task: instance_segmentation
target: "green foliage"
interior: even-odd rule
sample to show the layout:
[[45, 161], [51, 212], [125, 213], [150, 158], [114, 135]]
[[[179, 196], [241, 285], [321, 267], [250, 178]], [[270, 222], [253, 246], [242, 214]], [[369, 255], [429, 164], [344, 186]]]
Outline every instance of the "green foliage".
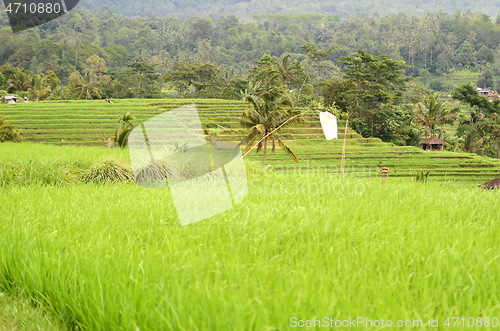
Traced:
[[13, 141], [18, 142], [22, 140], [21, 136], [20, 135], [22, 131], [21, 130], [16, 128], [7, 122], [6, 117], [0, 115], [0, 143], [7, 141]]
[[245, 145], [245, 152], [257, 145], [256, 153], [263, 149], [263, 157], [262, 168], [264, 168], [267, 154], [267, 145], [270, 139], [273, 155], [275, 151], [276, 144], [289, 156], [298, 162], [298, 158], [296, 156], [286, 144], [279, 136], [279, 132], [271, 133], [276, 129], [283, 125], [298, 125], [303, 123], [303, 119], [298, 116], [301, 112], [292, 110], [292, 101], [287, 97], [285, 88], [282, 86], [275, 86], [259, 92], [260, 93], [247, 96], [246, 99], [248, 106], [243, 115], [240, 122], [243, 127], [252, 130], [238, 145]]
[[490, 88], [490, 89], [494, 87], [493, 73], [488, 69], [487, 69], [480, 75], [477, 81], [477, 86], [481, 88]]
[[103, 184], [107, 183], [128, 182], [134, 181], [134, 176], [130, 168], [130, 166], [120, 161], [112, 159], [108, 159], [101, 163], [96, 165], [92, 166], [84, 176], [85, 183]]
[[391, 106], [397, 105], [402, 95], [407, 89], [406, 83], [411, 79], [406, 77], [404, 70], [407, 66], [404, 61], [393, 60], [389, 55], [381, 54], [374, 56], [363, 50], [358, 50], [357, 53], [343, 57], [341, 62], [346, 67], [342, 69], [348, 90], [341, 93], [335, 92], [342, 103], [348, 107], [352, 125], [355, 130], [365, 137], [377, 137], [388, 141], [394, 137], [398, 137], [402, 134], [392, 132], [407, 116], [401, 108]]
[[136, 126], [136, 125], [131, 122], [137, 118], [130, 113], [126, 113], [119, 119], [119, 123], [120, 123], [115, 132], [114, 142], [115, 146], [123, 148], [127, 147], [128, 141], [128, 136]]
[[352, 82], [348, 80], [343, 77], [332, 77], [331, 79], [317, 84], [318, 89], [319, 88], [320, 92], [324, 99], [325, 105], [328, 106], [334, 105], [340, 109], [344, 112], [348, 111], [351, 105], [352, 101], [349, 94], [355, 87]]
[[102, 91], [100, 89], [101, 84], [95, 75], [90, 70], [86, 70], [83, 77], [79, 81], [75, 87], [76, 92], [77, 94], [79, 91], [78, 98], [79, 100], [84, 96], [87, 101], [89, 99], [92, 100], [94, 96], [100, 99]]
[[438, 15], [442, 13], [454, 13], [458, 11], [479, 10], [493, 18], [500, 13], [497, 6], [486, 0], [477, 0], [473, 3], [462, 0], [435, 3], [427, 1], [419, 2], [409, 2], [401, 0], [392, 0], [391, 2], [354, 0], [353, 1], [339, 0], [332, 3], [326, 0], [308, 1], [292, 1], [289, 7], [284, 7], [282, 2], [275, 0], [259, 0], [243, 3], [238, 0], [227, 0], [223, 2], [212, 0], [200, 0], [194, 4], [178, 2], [171, 0], [164, 1], [152, 0], [136, 8], [128, 1], [113, 2], [111, 8], [107, 7], [112, 3], [102, 0], [98, 0], [81, 5], [96, 12], [100, 12], [104, 15], [111, 15], [110, 11], [123, 15], [135, 17], [146, 17], [152, 13], [159, 17], [171, 17], [174, 12], [177, 18], [194, 17], [207, 17], [223, 15], [234, 18], [237, 22], [238, 18], [248, 20], [258, 17], [272, 18], [281, 17], [287, 17], [286, 13], [304, 17], [313, 22], [323, 15], [327, 15], [333, 22], [352, 18], [354, 13], [360, 13], [356, 16], [366, 17], [374, 14], [381, 17], [402, 14], [410, 16], [423, 15], [429, 12]]
[[425, 170], [418, 170], [414, 177], [416, 182], [419, 183], [427, 183], [429, 175], [430, 175], [431, 170], [423, 171]]
[[446, 108], [446, 103], [439, 101], [439, 96], [436, 94], [430, 95], [423, 99], [423, 101], [418, 103], [417, 106], [416, 115], [421, 123], [425, 125], [426, 129], [426, 138], [429, 133], [431, 137], [435, 137], [435, 131], [437, 126], [446, 124], [451, 124], [454, 118], [454, 114], [450, 110]]
[[27, 90], [36, 96], [36, 101], [38, 101], [42, 98], [48, 93], [50, 92], [50, 89], [45, 85], [47, 85], [47, 81], [46, 77], [42, 74], [38, 75], [36, 75], [32, 77], [31, 87]]
[[28, 91], [31, 87], [31, 78], [28, 73], [24, 73], [19, 70], [13, 74], [13, 78], [10, 79], [6, 82], [9, 84], [8, 91], [12, 92], [15, 91]]
[[6, 82], [6, 80], [2, 73], [0, 71], [0, 89], [4, 88], [6, 86], [4, 85]]
[[460, 119], [460, 123], [456, 133], [461, 139], [460, 148], [465, 151], [498, 158], [500, 157], [500, 116], [500, 100], [490, 102], [486, 96], [479, 96], [475, 86], [471, 84], [463, 84], [456, 87], [452, 94], [453, 98], [462, 102], [467, 106], [467, 112]]
[[[407, 75], [423, 77], [420, 70], [427, 70], [433, 78], [425, 83], [426, 88], [433, 80], [441, 80], [444, 89], [452, 89], [443, 74], [451, 74], [468, 67], [474, 72], [495, 68], [495, 59], [500, 41], [500, 27], [490, 22], [484, 14], [470, 12], [449, 14], [442, 12], [421, 17], [412, 12], [411, 17], [399, 13], [395, 15], [352, 16], [342, 21], [339, 17], [315, 15], [254, 15], [252, 21], [239, 20], [235, 17], [224, 17], [223, 11], [210, 18], [128, 18], [115, 15], [108, 10], [95, 13], [82, 9], [77, 9], [62, 17], [57, 22], [63, 29], [35, 30], [28, 37], [10, 34], [5, 31], [0, 34], [1, 45], [0, 65], [9, 63], [1, 72], [7, 82], [14, 78], [11, 64], [37, 75], [43, 72], [47, 77], [52, 70], [64, 86], [68, 84], [71, 73], [90, 69], [101, 82], [102, 96], [110, 98], [161, 98], [161, 83], [157, 78], [166, 74], [178, 63], [209, 63], [221, 69], [224, 82], [210, 91], [200, 92], [200, 97], [235, 97], [233, 91], [221, 92], [232, 79], [248, 80], [248, 71], [265, 54], [282, 61], [288, 55], [288, 64], [298, 61], [308, 78], [307, 83], [316, 84], [338, 74], [341, 58], [362, 49], [373, 55], [381, 53], [390, 55], [393, 59], [405, 61], [412, 68], [405, 68]], [[139, 73], [135, 68], [127, 67], [131, 63], [141, 63], [155, 66], [151, 73]], [[289, 88], [298, 91], [305, 79], [288, 80]], [[325, 14], [331, 6], [340, 10], [340, 4], [311, 6]], [[354, 7], [358, 13], [360, 7], [350, 3], [341, 8]], [[184, 84], [178, 84], [183, 94], [187, 93]], [[188, 88], [188, 94], [196, 90], [195, 86]]]
[[477, 61], [474, 50], [473, 49], [471, 44], [467, 41], [465, 41], [460, 49], [458, 57], [459, 64], [463, 66], [465, 68], [469, 68], [474, 67]]
[[198, 97], [213, 97], [219, 93], [223, 86], [222, 71], [215, 65], [208, 63], [196, 63], [180, 62], [172, 67], [172, 70], [165, 75], [164, 80], [174, 85], [180, 91], [184, 93], [188, 93], [190, 88], [194, 88], [193, 96]]

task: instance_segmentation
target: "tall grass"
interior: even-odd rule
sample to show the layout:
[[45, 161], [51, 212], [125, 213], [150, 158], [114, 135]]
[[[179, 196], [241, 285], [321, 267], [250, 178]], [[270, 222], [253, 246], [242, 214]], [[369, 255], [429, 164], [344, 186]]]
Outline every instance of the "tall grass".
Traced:
[[473, 189], [459, 189], [452, 183], [429, 183], [420, 185], [390, 178], [384, 186], [379, 179], [348, 179], [341, 183], [332, 177], [322, 182], [318, 175], [251, 177], [249, 196], [234, 208], [207, 220], [184, 227], [178, 225], [175, 210], [168, 190], [152, 190], [125, 183], [105, 186], [33, 187], [8, 187], [0, 190], [0, 282], [3, 289], [11, 292], [22, 291], [64, 320], [70, 328], [78, 327], [85, 330], [282, 330], [290, 328], [290, 318], [319, 319], [325, 316], [338, 319], [361, 316], [376, 319], [423, 319], [451, 316], [498, 317], [500, 313], [498, 301], [500, 269], [499, 210], [496, 206], [500, 193]]

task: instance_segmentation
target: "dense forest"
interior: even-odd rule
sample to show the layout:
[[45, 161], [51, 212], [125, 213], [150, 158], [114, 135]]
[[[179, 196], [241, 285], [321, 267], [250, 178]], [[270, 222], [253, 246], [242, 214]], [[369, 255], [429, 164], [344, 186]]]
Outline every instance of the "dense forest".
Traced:
[[[410, 64], [405, 73], [411, 76], [420, 76], [425, 83], [431, 84], [431, 73], [434, 80], [435, 89], [444, 89], [439, 83], [439, 75], [467, 68], [480, 73], [488, 69], [494, 74], [498, 74], [498, 64], [500, 60], [500, 15], [492, 21], [489, 16], [478, 12], [456, 13], [452, 15], [441, 12], [420, 17], [401, 14], [384, 17], [369, 17], [362, 14], [345, 21], [336, 16], [304, 15], [265, 15], [256, 17], [253, 21], [242, 21], [233, 16], [213, 18], [160, 19], [152, 16], [145, 18], [128, 18], [114, 14], [106, 6], [97, 13], [87, 10], [75, 10], [57, 20], [19, 34], [12, 34], [5, 19], [0, 20], [0, 65], [8, 64], [36, 73], [52, 70], [66, 84], [72, 72], [86, 70], [86, 60], [92, 56], [98, 56], [109, 70], [123, 71], [130, 62], [144, 61], [155, 65], [155, 70], [161, 74], [167, 72], [171, 66], [181, 61], [216, 64], [224, 71], [226, 79], [245, 77], [258, 59], [265, 54], [280, 57], [284, 54], [289, 54], [315, 73], [313, 79], [322, 80], [338, 72], [340, 58], [362, 49], [372, 54], [384, 53]], [[335, 48], [331, 55], [322, 59], [321, 64], [314, 62], [301, 47], [306, 44], [319, 49]]]
[[188, 0], [181, 1], [173, 0], [150, 0], [138, 1], [122, 0], [118, 1], [104, 0], [83, 0], [80, 5], [97, 12], [103, 5], [110, 6], [114, 12], [125, 16], [136, 17], [146, 17], [150, 15], [160, 17], [214, 17], [234, 15], [241, 19], [250, 20], [255, 16], [269, 13], [276, 14], [313, 14], [336, 15], [344, 20], [354, 16], [359, 12], [371, 16], [376, 13], [381, 16], [385, 16], [402, 13], [408, 15], [418, 15], [422, 16], [428, 13], [437, 13], [439, 9], [449, 13], [459, 10], [465, 12], [469, 10], [478, 11], [490, 15], [500, 14], [500, 3], [495, 1], [479, 0], [417, 0], [413, 1], [399, 0], [307, 0], [303, 1], [295, 0], [284, 1], [276, 0]]

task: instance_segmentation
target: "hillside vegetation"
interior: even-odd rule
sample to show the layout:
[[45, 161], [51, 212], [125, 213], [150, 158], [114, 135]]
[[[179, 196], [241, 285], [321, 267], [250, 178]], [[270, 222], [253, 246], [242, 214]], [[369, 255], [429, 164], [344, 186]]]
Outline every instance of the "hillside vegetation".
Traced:
[[151, 15], [162, 17], [190, 17], [225, 16], [233, 14], [242, 19], [250, 19], [255, 15], [268, 13], [279, 14], [299, 14], [303, 13], [337, 15], [343, 19], [355, 16], [358, 12], [370, 15], [377, 13], [382, 16], [401, 13], [409, 15], [424, 15], [429, 12], [436, 13], [440, 10], [450, 13], [459, 10], [463, 12], [468, 11], [480, 11], [489, 15], [495, 15], [500, 13], [500, 6], [495, 1], [478, 0], [474, 1], [460, 0], [449, 1], [423, 0], [418, 0], [410, 2], [402, 0], [356, 0], [352, 1], [340, 0], [335, 1], [327, 0], [286, 1], [272, 0], [200, 0], [196, 1], [152, 0], [138, 2], [127, 0], [114, 1], [108, 0], [96, 0], [81, 3], [87, 8], [97, 11], [104, 5], [110, 7], [113, 11], [126, 16], [140, 16], [144, 17]]
[[[311, 75], [312, 83], [323, 81], [338, 74], [341, 57], [354, 53], [361, 48], [372, 54], [387, 54], [398, 60], [404, 60], [410, 67], [405, 70], [408, 75], [421, 77], [426, 87], [452, 89], [444, 75], [463, 70], [470, 70], [478, 74], [489, 69], [496, 78], [499, 74], [498, 65], [500, 58], [500, 20], [492, 16], [494, 3], [486, 5], [489, 13], [472, 12], [447, 14], [443, 12], [421, 16], [410, 16], [400, 13], [385, 17], [358, 15], [343, 21], [337, 16], [309, 15], [276, 15], [272, 14], [255, 17], [253, 21], [241, 21], [233, 15], [215, 18], [129, 18], [117, 15], [106, 9], [96, 13], [86, 10], [76, 10], [56, 20], [34, 29], [14, 35], [1, 18], [6, 18], [4, 12], [0, 13], [0, 66], [6, 63], [36, 74], [53, 71], [65, 85], [72, 73], [90, 69], [116, 80], [126, 73], [127, 65], [133, 62], [146, 62], [153, 65], [156, 73], [164, 74], [181, 61], [216, 64], [222, 71], [226, 85], [233, 79], [245, 79], [249, 71], [264, 54], [280, 57], [289, 54], [306, 68]], [[334, 51], [318, 66], [301, 46], [306, 44], [313, 45], [321, 49], [334, 47]], [[116, 90], [130, 88], [123, 81], [121, 86], [112, 86]], [[489, 87], [496, 85], [494, 80]]]

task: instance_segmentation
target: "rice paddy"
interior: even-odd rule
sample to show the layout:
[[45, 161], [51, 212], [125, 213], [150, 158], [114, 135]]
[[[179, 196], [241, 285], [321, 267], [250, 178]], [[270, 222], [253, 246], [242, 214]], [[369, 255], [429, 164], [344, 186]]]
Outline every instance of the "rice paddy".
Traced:
[[[249, 193], [243, 201], [225, 212], [194, 224], [180, 226], [169, 189], [145, 189], [130, 181], [115, 183], [85, 183], [86, 175], [111, 159], [127, 166], [128, 150], [99, 148], [98, 138], [87, 146], [74, 146], [66, 141], [59, 146], [49, 144], [56, 142], [27, 136], [28, 142], [0, 144], [0, 255], [0, 291], [21, 298], [33, 309], [50, 313], [51, 324], [62, 330], [288, 330], [299, 320], [341, 321], [360, 318], [381, 321], [422, 321], [404, 329], [415, 330], [447, 330], [446, 317], [463, 317], [470, 327], [457, 326], [451, 329], [484, 329], [484, 322], [500, 318], [498, 278], [500, 274], [500, 258], [498, 191], [485, 191], [476, 187], [482, 180], [497, 176], [500, 166], [499, 161], [466, 154], [447, 152], [425, 152], [413, 147], [398, 147], [373, 139], [364, 139], [350, 132], [347, 147], [347, 176], [342, 181], [339, 176], [341, 141], [324, 141], [312, 114], [308, 126], [292, 129], [288, 142], [302, 161], [298, 165], [279, 152], [269, 158], [267, 171], [260, 172], [261, 154], [253, 155], [246, 161], [248, 175]], [[230, 124], [243, 105], [232, 113], [226, 113], [212, 105], [215, 101], [202, 101], [206, 108], [199, 107], [204, 127], [209, 129], [214, 122], [228, 129], [218, 139], [237, 141], [242, 131]], [[111, 133], [119, 116], [140, 103], [134, 101], [108, 114]], [[433, 171], [427, 183], [416, 183], [410, 175], [421, 169]], [[57, 103], [31, 103], [32, 115], [43, 106], [56, 113]], [[76, 102], [65, 105], [77, 108], [98, 109], [101, 103]], [[162, 112], [162, 100], [144, 108], [153, 109], [141, 119]], [[384, 184], [378, 176], [378, 168], [390, 167], [390, 176]], [[361, 324], [338, 329], [376, 330], [385, 328]], [[11, 111], [11, 121], [19, 125], [27, 115], [17, 115]], [[32, 326], [47, 318], [43, 314], [35, 313], [39, 319], [28, 323]], [[429, 319], [439, 319], [439, 328], [429, 326]], [[221, 115], [217, 121], [203, 111]], [[37, 124], [34, 116], [23, 128]], [[85, 124], [87, 132], [99, 126]]]
[[[0, 105], [0, 114], [8, 114], [10, 122], [23, 130], [26, 141], [63, 145], [103, 146], [103, 142], [99, 139], [99, 131], [107, 137], [112, 137], [117, 126], [119, 117], [128, 111], [137, 117], [136, 124], [174, 108], [193, 103], [197, 106], [202, 124], [208, 139], [211, 130], [218, 129], [217, 140], [240, 141], [245, 135], [245, 130], [239, 125], [239, 119], [246, 106], [245, 102], [222, 100], [146, 100], [142, 100], [118, 100], [111, 104], [100, 101], [73, 101], [20, 103], [13, 105]], [[463, 153], [423, 151], [417, 147], [395, 146], [374, 138], [365, 139], [358, 134], [349, 130], [347, 134], [346, 164], [350, 172], [360, 176], [366, 172], [374, 173], [379, 167], [389, 167], [391, 176], [410, 177], [419, 170], [431, 170], [431, 177], [435, 180], [454, 180], [466, 185], [477, 185], [496, 177], [500, 177], [500, 160], [485, 158], [472, 154]], [[339, 130], [339, 140], [325, 141], [317, 113], [311, 112], [305, 114], [306, 124], [300, 127], [291, 127], [283, 129], [281, 134], [302, 163], [298, 164], [280, 151], [268, 157], [268, 163], [277, 170], [299, 167], [304, 170], [322, 169], [339, 172], [342, 149], [343, 130]], [[248, 158], [259, 162], [261, 154], [250, 154]], [[339, 121], [339, 129], [345, 125], [344, 121]]]

